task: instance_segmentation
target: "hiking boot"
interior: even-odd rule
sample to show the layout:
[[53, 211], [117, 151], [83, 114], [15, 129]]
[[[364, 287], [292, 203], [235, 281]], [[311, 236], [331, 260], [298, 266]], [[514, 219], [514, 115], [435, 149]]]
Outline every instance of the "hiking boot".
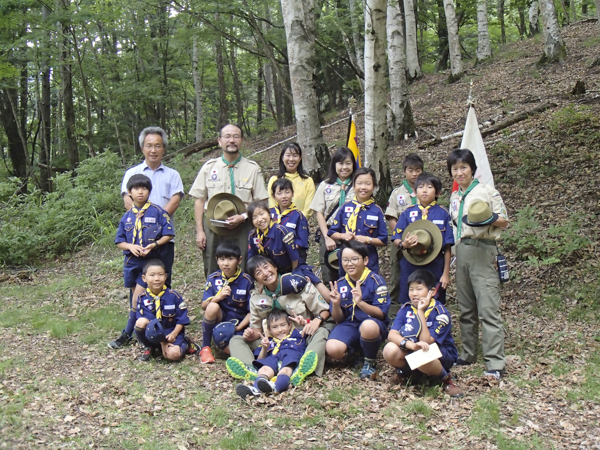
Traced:
[[258, 389], [253, 386], [249, 386], [242, 384], [238, 384], [236, 387], [236, 393], [243, 399], [244, 399], [249, 396], [255, 397], [261, 395], [261, 393]]
[[360, 379], [375, 379], [377, 375], [377, 371], [376, 362], [374, 359], [365, 358], [365, 361], [363, 366], [360, 372]]
[[191, 356], [196, 355], [200, 353], [200, 349], [199, 348], [191, 339], [187, 338], [186, 339], [188, 344], [188, 348], [186, 352], [186, 355], [190, 355]]
[[263, 377], [259, 377], [256, 382], [256, 384], [259, 390], [263, 393], [276, 393], [277, 391], [275, 384], [275, 383]]
[[204, 346], [200, 351], [200, 359], [202, 364], [211, 364], [215, 362], [215, 359], [209, 346]]
[[463, 390], [456, 383], [450, 373], [442, 380], [444, 392], [448, 394], [452, 398], [460, 398], [464, 396]]
[[304, 353], [304, 354], [300, 360], [298, 365], [290, 378], [290, 381], [293, 386], [297, 386], [308, 376], [314, 372], [317, 366], [318, 362], [318, 356], [315, 351], [309, 351]]
[[501, 379], [504, 373], [504, 371], [502, 370], [487, 370], [483, 372], [483, 375], [487, 377], [493, 378], [498, 381]]
[[139, 356], [138, 360], [144, 362], [148, 362], [151, 358], [152, 352], [152, 348], [148, 347], [145, 347], [143, 352], [141, 356]]
[[454, 366], [468, 366], [474, 364], [474, 362], [467, 361], [460, 358], [458, 358], [454, 364]]
[[233, 357], [229, 357], [226, 362], [226, 367], [228, 372], [233, 378], [254, 381], [257, 377], [257, 370], [252, 366], [248, 366], [238, 359]]
[[116, 339], [108, 343], [109, 348], [114, 349], [119, 349], [127, 345], [131, 344], [133, 340], [131, 336], [125, 331], [122, 331], [121, 335]]

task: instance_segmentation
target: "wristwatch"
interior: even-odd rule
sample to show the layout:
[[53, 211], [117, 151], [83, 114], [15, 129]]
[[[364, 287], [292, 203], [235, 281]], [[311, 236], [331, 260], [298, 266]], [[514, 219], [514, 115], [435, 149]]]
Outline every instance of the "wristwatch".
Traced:
[[401, 341], [400, 346], [400, 348], [403, 350], [407, 350], [406, 345], [408, 341], [409, 340], [405, 338]]
[[325, 321], [320, 314], [316, 316], [313, 320], [319, 319], [321, 322], [322, 324]]

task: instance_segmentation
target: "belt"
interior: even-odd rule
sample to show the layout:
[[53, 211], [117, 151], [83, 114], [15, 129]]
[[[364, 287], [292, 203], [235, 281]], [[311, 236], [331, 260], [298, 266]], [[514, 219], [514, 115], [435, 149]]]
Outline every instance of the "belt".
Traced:
[[489, 245], [496, 246], [496, 241], [491, 239], [483, 239], [465, 238], [461, 238], [460, 243], [467, 245], [471, 245], [478, 246], [482, 244], [485, 245]]

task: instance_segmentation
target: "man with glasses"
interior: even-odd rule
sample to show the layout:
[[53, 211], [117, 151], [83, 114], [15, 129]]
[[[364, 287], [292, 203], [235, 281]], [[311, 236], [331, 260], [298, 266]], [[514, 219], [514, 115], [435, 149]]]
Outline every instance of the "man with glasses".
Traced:
[[189, 193], [195, 200], [196, 241], [197, 245], [203, 252], [204, 272], [206, 276], [218, 270], [215, 254], [217, 246], [226, 239], [233, 239], [242, 250], [242, 270], [244, 270], [248, 248], [248, 236], [252, 226], [245, 213], [237, 214], [224, 218], [225, 226], [229, 232], [218, 233], [219, 229], [214, 226], [210, 227], [205, 213], [210, 199], [218, 194], [226, 193], [233, 195], [243, 202], [246, 208], [254, 201], [267, 199], [268, 195], [260, 166], [255, 162], [242, 157], [240, 153], [243, 142], [243, 132], [239, 127], [233, 124], [227, 124], [220, 130], [218, 142], [223, 152], [221, 156], [207, 161], [200, 170]]

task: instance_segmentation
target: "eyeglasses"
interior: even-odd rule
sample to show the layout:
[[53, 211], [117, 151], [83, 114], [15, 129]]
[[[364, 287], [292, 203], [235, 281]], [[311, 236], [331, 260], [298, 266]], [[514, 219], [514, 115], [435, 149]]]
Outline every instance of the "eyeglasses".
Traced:
[[363, 258], [358, 257], [354, 257], [350, 259], [344, 258], [342, 259], [342, 263], [345, 265], [351, 263], [355, 265], [359, 263], [362, 259]]
[[240, 140], [242, 138], [241, 135], [235, 134], [237, 135], [225, 135], [220, 137], [226, 140], [228, 140], [232, 138], [235, 140]]
[[163, 148], [163, 144], [159, 144], [151, 145], [153, 144], [148, 144], [144, 146], [146, 149], [150, 150], [152, 149], [159, 150]]

